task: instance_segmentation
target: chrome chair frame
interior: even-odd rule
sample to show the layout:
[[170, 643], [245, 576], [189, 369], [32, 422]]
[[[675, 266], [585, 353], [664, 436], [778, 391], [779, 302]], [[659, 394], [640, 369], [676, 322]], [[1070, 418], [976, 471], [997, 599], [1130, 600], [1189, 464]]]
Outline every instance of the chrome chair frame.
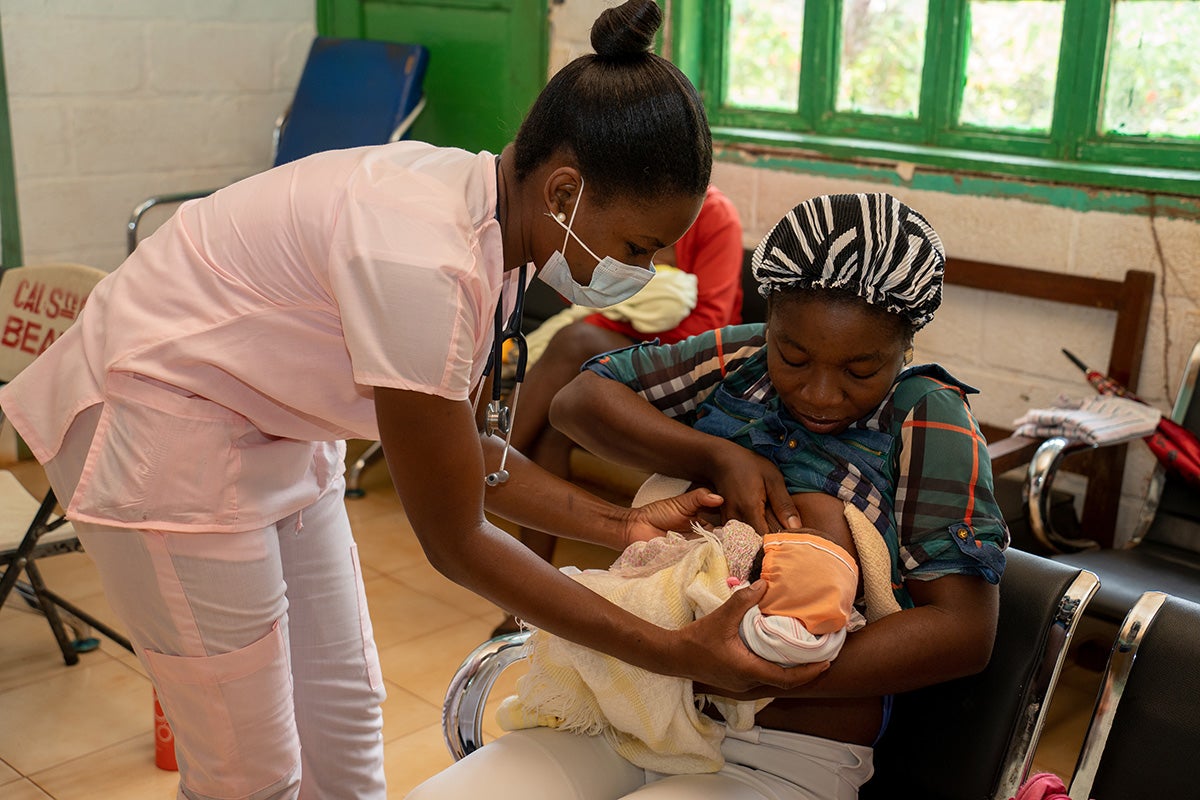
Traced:
[[1147, 797], [1196, 797], [1196, 754], [1200, 749], [1200, 672], [1195, 668], [1200, 659], [1200, 604], [1165, 592], [1152, 591], [1142, 593], [1127, 611], [1111, 650], [1069, 789], [1069, 796], [1075, 800], [1123, 800]]
[[[1024, 493], [1027, 500], [1031, 531], [1041, 544], [1054, 553], [1067, 553], [1099, 549], [1096, 542], [1084, 539], [1074, 539], [1061, 535], [1053, 526], [1050, 513], [1051, 487], [1063, 458], [1072, 453], [1095, 448], [1095, 446], [1069, 440], [1063, 437], [1051, 437], [1039, 446], [1028, 467]], [[1157, 465], [1152, 475], [1145, 498], [1139, 510], [1135, 528], [1127, 547], [1134, 547], [1141, 543], [1154, 520], [1166, 481], [1166, 472], [1162, 465]], [[1185, 365], [1184, 373], [1170, 416], [1173, 421], [1182, 423], [1193, 400], [1200, 375], [1200, 341], [1194, 347]]]
[[531, 631], [519, 631], [496, 637], [480, 645], [468, 655], [451, 680], [446, 692], [442, 713], [443, 737], [452, 756], [457, 762], [483, 745], [483, 715], [488, 696], [498, 676], [507, 668], [525, 657], [523, 646], [531, 635]]
[[[1031, 532], [1056, 554], [1051, 558], [1097, 573], [1103, 584], [1088, 614], [1118, 627], [1127, 611], [1145, 591], [1156, 590], [1200, 603], [1200, 498], [1182, 478], [1169, 474], [1161, 464], [1156, 466], [1134, 524], [1130, 540], [1122, 547], [1103, 550], [1090, 541], [1061, 537], [1049, 523], [1048, 506], [1050, 489], [1060, 458], [1076, 446], [1059, 437], [1042, 443], [1031, 463], [1027, 480]], [[1169, 418], [1191, 432], [1200, 431], [1200, 403], [1195, 392], [1200, 373], [1200, 342], [1191, 351]]]
[[1129, 611], [1115, 639], [1103, 677], [1094, 709], [1068, 790], [1071, 800], [1088, 800], [1090, 796], [1113, 723], [1142, 641], [1150, 625], [1166, 600], [1167, 595], [1160, 592], [1146, 592]]

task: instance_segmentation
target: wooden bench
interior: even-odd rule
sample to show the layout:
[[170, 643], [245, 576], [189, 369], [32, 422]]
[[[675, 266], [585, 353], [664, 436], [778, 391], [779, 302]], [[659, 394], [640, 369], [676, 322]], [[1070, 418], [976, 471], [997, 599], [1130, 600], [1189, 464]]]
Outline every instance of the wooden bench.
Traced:
[[[1155, 279], [1154, 273], [1129, 269], [1122, 280], [1094, 278], [952, 258], [946, 262], [945, 284], [1033, 299], [1037, 299], [1113, 312], [1115, 319], [1106, 373], [1136, 392], [1142, 363]], [[1066, 459], [1061, 469], [1088, 476], [1088, 481], [1080, 523], [1089, 537], [1110, 548], [1113, 543], [1127, 448], [1122, 446], [1083, 451]], [[582, 448], [574, 448], [570, 463], [570, 479], [614, 501], [628, 502], [647, 474], [600, 459]], [[1012, 436], [1010, 430], [990, 425], [982, 426], [988, 441], [995, 476], [1029, 463], [1041, 440]], [[758, 296], [749, 267], [751, 251], [745, 251], [743, 321], [764, 321], [766, 303]]]

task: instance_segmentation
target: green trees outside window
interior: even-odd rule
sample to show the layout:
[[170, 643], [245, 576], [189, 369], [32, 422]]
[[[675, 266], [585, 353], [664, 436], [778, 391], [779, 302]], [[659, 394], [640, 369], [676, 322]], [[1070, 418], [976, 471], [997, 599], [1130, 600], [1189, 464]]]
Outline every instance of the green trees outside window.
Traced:
[[1200, 38], [1200, 0], [694, 0], [674, 3], [676, 48], [702, 88], [717, 138], [797, 146], [838, 155], [861, 155], [1107, 186], [1200, 194], [1200, 62], [1190, 50]]

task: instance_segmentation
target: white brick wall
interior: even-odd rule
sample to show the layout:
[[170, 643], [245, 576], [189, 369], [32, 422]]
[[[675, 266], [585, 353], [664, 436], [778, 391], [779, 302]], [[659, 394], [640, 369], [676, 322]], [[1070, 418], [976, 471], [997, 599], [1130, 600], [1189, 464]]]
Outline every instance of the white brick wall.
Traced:
[[[289, 101], [315, 30], [313, 1], [305, 0], [0, 0], [23, 249], [26, 263], [71, 259], [111, 270], [125, 257], [124, 226], [134, 204], [151, 194], [214, 187], [269, 167], [272, 123]], [[148, 231], [163, 217], [152, 212], [146, 220]]]

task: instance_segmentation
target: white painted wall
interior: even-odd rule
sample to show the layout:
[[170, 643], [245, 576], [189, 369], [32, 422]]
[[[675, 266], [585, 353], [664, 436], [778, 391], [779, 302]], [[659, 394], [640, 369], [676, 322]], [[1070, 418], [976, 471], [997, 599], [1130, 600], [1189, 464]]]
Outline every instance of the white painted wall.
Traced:
[[[67, 259], [112, 270], [125, 256], [124, 228], [132, 207], [150, 194], [216, 187], [270, 166], [272, 124], [290, 99], [315, 29], [315, 0], [0, 0], [22, 240], [26, 264]], [[150, 230], [161, 216], [147, 216]]]

